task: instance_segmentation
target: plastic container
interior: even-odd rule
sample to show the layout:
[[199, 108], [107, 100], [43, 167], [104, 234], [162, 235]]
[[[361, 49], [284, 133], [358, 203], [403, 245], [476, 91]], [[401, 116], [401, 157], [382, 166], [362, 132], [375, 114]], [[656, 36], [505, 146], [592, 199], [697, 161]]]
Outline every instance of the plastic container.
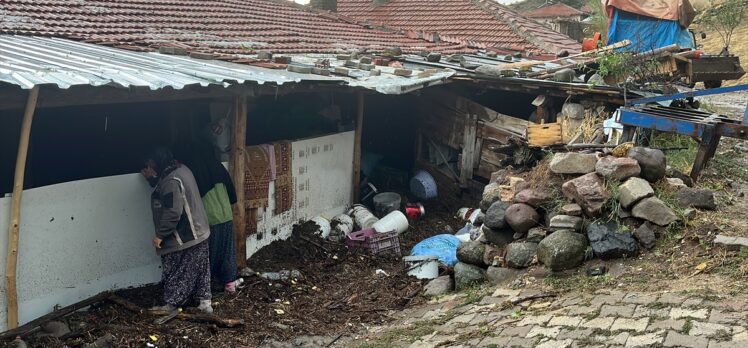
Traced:
[[349, 213], [352, 217], [355, 224], [360, 230], [371, 228], [373, 224], [379, 220], [366, 206], [358, 204], [353, 206]]
[[406, 209], [406, 215], [410, 221], [414, 221], [417, 220], [424, 215], [425, 215], [425, 210], [424, 206], [420, 203], [407, 203], [406, 206], [405, 211]]
[[371, 254], [376, 255], [393, 254], [399, 256], [401, 255], [399, 239], [399, 234], [395, 231], [380, 233], [371, 228], [350, 233], [346, 239], [346, 246], [353, 248], [366, 248]]
[[395, 210], [399, 210], [401, 202], [401, 197], [398, 193], [390, 192], [385, 192], [377, 194], [373, 197], [373, 201], [376, 213], [378, 217], [383, 217]]
[[474, 225], [482, 213], [481, 209], [467, 208], [460, 208], [457, 213], [457, 217], [463, 220], [464, 221]]
[[314, 222], [318, 226], [318, 230], [315, 233], [320, 235], [323, 239], [326, 239], [330, 235], [331, 229], [330, 221], [325, 218], [321, 216], [318, 216], [310, 220]]
[[419, 279], [433, 279], [437, 278], [439, 274], [438, 265], [438, 257], [429, 255], [428, 256], [422, 255], [417, 256], [409, 256], [403, 257], [403, 260], [406, 264], [408, 275], [413, 276]]
[[410, 180], [410, 190], [412, 194], [421, 200], [426, 200], [437, 197], [437, 187], [436, 183], [434, 179], [427, 171], [421, 170]]
[[395, 231], [399, 234], [404, 232], [408, 229], [409, 225], [408, 219], [403, 213], [398, 210], [391, 212], [375, 223], [371, 227], [380, 233]]
[[331, 225], [334, 225], [333, 230], [337, 231], [339, 235], [346, 236], [352, 232], [354, 224], [353, 219], [349, 216], [345, 214], [341, 214], [334, 217], [331, 221]]

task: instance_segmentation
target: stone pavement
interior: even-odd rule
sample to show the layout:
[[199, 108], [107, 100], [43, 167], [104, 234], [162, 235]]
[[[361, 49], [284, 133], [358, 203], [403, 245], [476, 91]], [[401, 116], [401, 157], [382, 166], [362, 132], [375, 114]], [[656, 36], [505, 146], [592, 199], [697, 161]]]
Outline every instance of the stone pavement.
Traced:
[[372, 328], [366, 337], [345, 344], [352, 347], [543, 347], [556, 348], [579, 347], [678, 347], [711, 348], [748, 347], [748, 307], [744, 299], [693, 294], [624, 292], [603, 290], [590, 294], [567, 294], [557, 297], [527, 301], [514, 306], [507, 302], [541, 293], [534, 290], [515, 290], [499, 288], [469, 291], [436, 299], [427, 304], [395, 314], [396, 322], [383, 327]]

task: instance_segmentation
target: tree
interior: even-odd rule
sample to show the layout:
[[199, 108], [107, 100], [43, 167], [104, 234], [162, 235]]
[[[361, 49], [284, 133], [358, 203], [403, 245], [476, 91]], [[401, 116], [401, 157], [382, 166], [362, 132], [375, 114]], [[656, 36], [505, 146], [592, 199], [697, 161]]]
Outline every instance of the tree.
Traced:
[[702, 21], [707, 29], [717, 32], [723, 42], [723, 53], [728, 52], [732, 37], [736, 29], [742, 21], [744, 13], [744, 0], [725, 0], [720, 4], [716, 4], [714, 0], [710, 0], [711, 8], [704, 15]]

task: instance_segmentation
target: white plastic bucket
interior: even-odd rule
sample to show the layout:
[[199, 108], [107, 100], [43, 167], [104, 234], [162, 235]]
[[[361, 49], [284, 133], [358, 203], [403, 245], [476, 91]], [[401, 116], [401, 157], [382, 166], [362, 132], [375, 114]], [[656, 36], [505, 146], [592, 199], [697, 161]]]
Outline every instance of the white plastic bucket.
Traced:
[[318, 228], [319, 227], [316, 233], [320, 235], [323, 239], [325, 239], [330, 235], [331, 229], [330, 221], [325, 218], [321, 216], [318, 216], [310, 220], [317, 224]]
[[354, 205], [348, 214], [352, 216], [355, 223], [361, 230], [365, 229], [372, 228], [373, 224], [377, 222], [378, 218], [370, 211], [365, 206], [361, 205]]
[[352, 232], [354, 224], [353, 219], [349, 216], [345, 214], [341, 214], [336, 216], [331, 220], [331, 224], [335, 225], [334, 229], [341, 235], [346, 236]]
[[421, 279], [433, 279], [437, 278], [439, 274], [438, 265], [438, 257], [434, 256], [407, 256], [403, 257], [403, 260], [406, 264], [408, 275]]
[[371, 227], [379, 233], [394, 231], [401, 233], [405, 232], [408, 229], [409, 225], [407, 217], [400, 211], [396, 210], [391, 212], [375, 223]]
[[437, 187], [436, 183], [434, 179], [427, 171], [421, 170], [410, 180], [410, 189], [412, 194], [421, 200], [425, 200], [437, 197]]

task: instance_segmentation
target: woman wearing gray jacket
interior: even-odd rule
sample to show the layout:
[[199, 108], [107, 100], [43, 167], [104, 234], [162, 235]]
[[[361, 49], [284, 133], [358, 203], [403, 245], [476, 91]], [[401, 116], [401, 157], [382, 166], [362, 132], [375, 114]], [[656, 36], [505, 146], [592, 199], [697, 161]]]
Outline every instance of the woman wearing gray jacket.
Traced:
[[185, 166], [175, 161], [171, 152], [165, 148], [157, 148], [148, 156], [145, 169], [141, 172], [154, 188], [151, 201], [155, 230], [153, 244], [162, 261], [162, 280], [165, 305], [154, 309], [172, 311], [192, 300], [199, 300], [199, 310], [209, 313], [213, 312], [211, 302], [209, 248], [207, 240], [210, 234], [208, 219], [192, 172]]

